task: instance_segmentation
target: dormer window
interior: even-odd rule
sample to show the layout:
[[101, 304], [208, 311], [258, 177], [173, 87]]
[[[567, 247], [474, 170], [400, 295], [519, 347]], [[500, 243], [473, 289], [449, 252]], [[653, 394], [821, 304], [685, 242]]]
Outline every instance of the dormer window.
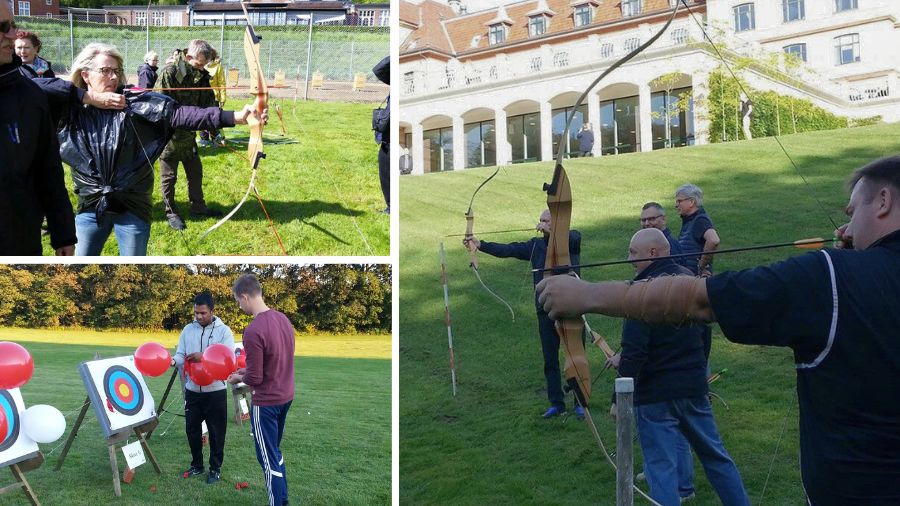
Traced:
[[538, 37], [548, 32], [551, 17], [555, 15], [555, 12], [550, 9], [545, 0], [538, 0], [536, 8], [526, 13], [528, 20], [528, 27], [529, 37]]
[[586, 26], [590, 24], [592, 20], [593, 9], [591, 4], [583, 4], [574, 7], [574, 23], [576, 27]]
[[546, 33], [549, 26], [549, 18], [545, 15], [537, 15], [529, 18], [528, 26], [529, 28], [529, 37], [537, 37]]
[[621, 4], [622, 12], [622, 17], [631, 17], [639, 15], [641, 12], [641, 0], [622, 0]]
[[488, 27], [489, 45], [495, 45], [504, 43], [507, 39], [508, 29], [513, 23], [509, 17], [504, 6], [502, 4], [498, 9], [496, 16], [484, 24]]
[[506, 25], [501, 23], [489, 26], [489, 45], [495, 45], [503, 43], [506, 39]]

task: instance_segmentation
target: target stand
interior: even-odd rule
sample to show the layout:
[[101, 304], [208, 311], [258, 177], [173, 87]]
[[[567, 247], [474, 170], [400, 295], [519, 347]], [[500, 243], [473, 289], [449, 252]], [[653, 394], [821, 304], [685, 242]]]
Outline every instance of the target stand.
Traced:
[[0, 488], [0, 496], [22, 490], [30, 503], [35, 506], [40, 506], [37, 496], [25, 477], [26, 472], [39, 468], [44, 463], [44, 458], [36, 443], [27, 436], [20, 426], [20, 413], [26, 409], [19, 389], [4, 390], [0, 388], [0, 408], [6, 416], [9, 426], [5, 434], [0, 434], [0, 468], [9, 467], [15, 480], [13, 484]]
[[[244, 383], [240, 383], [236, 384], [232, 384], [231, 386], [234, 414], [234, 423], [239, 426], [242, 426], [244, 420], [249, 420], [249, 407], [251, 403], [252, 395], [252, 388]], [[247, 414], [243, 413], [241, 405], [242, 399], [246, 403], [248, 410]]]
[[107, 443], [114, 491], [117, 497], [121, 496], [121, 483], [115, 446], [134, 436], [138, 439], [145, 454], [157, 473], [161, 475], [161, 469], [146, 440], [144, 434], [154, 430], [159, 422], [152, 399], [140, 373], [135, 369], [133, 356], [102, 359], [82, 363], [79, 367], [88, 395], [63, 449], [55, 467], [56, 471], [60, 470], [89, 409], [92, 404]]

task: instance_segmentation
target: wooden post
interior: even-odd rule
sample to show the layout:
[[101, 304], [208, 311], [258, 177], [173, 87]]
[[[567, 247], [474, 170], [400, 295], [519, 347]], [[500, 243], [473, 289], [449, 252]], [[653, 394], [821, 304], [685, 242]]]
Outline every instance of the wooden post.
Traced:
[[87, 412], [91, 404], [90, 397], [87, 397], [80, 413], [75, 422], [54, 469], [54, 471], [59, 471], [75, 438]]
[[617, 378], [615, 382], [617, 420], [616, 418], [617, 438], [617, 452], [616, 456], [617, 478], [617, 506], [633, 506], [633, 441], [632, 436], [634, 424], [633, 399], [634, 387], [633, 378]]
[[29, 502], [33, 506], [41, 506], [38, 498], [25, 477], [25, 472], [35, 469], [41, 466], [44, 460], [43, 455], [39, 452], [33, 457], [9, 466], [16, 482], [13, 484], [0, 488], [0, 495], [22, 490]]
[[115, 496], [120, 498], [121, 494], [121, 488], [120, 479], [117, 461], [116, 449], [114, 444], [108, 444], [108, 450], [109, 456], [112, 473], [112, 478]]

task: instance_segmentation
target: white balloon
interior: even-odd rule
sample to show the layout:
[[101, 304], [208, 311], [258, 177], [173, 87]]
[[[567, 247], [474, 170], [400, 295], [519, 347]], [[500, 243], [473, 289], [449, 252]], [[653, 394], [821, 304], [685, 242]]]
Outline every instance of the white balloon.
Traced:
[[66, 420], [60, 411], [55, 407], [48, 405], [34, 405], [24, 411], [21, 416], [21, 421], [22, 429], [29, 438], [39, 443], [51, 443], [56, 441], [62, 436], [65, 431], [66, 425]]

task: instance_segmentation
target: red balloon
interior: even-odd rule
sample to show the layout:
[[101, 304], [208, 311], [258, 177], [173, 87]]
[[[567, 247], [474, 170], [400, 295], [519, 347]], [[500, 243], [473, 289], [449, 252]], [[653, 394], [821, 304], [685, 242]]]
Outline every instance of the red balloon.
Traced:
[[4, 409], [0, 409], [0, 444], [4, 443], [8, 435], [9, 427], [6, 415]]
[[169, 352], [162, 344], [154, 342], [143, 343], [134, 353], [136, 368], [144, 375], [155, 377], [162, 375], [167, 371], [171, 363], [171, 357]]
[[11, 389], [18, 388], [24, 385], [31, 379], [34, 369], [34, 364], [33, 359], [29, 352], [19, 344], [11, 342], [0, 342], [0, 389]]
[[221, 344], [213, 344], [204, 351], [202, 360], [204, 367], [211, 375], [215, 380], [226, 380], [235, 369], [235, 359], [233, 351], [227, 345]]
[[210, 385], [215, 380], [206, 369], [202, 362], [189, 362], [188, 374], [193, 382], [202, 387]]

